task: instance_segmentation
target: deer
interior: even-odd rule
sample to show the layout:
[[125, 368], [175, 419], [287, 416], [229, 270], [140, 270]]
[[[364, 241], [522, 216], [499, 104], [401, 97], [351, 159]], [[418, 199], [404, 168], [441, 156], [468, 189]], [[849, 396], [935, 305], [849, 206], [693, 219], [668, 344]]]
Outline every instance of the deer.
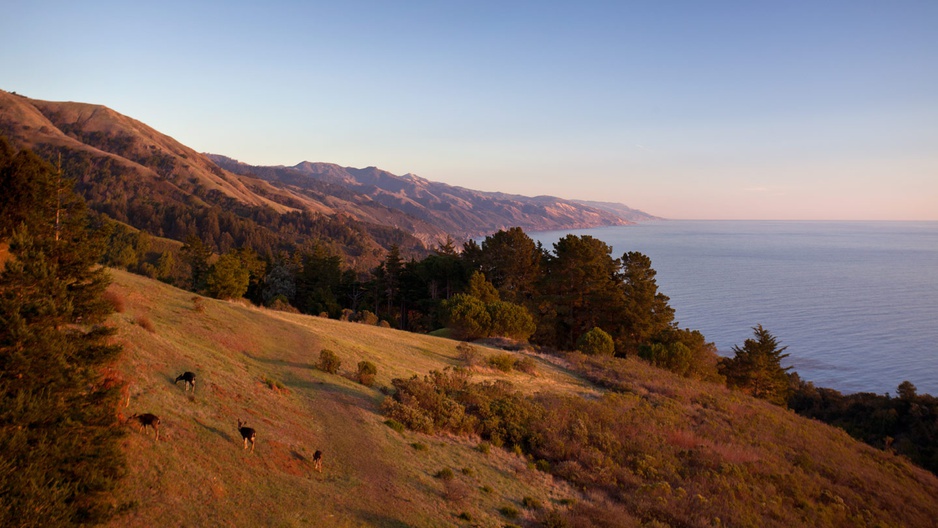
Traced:
[[255, 445], [256, 433], [254, 429], [246, 426], [246, 422], [242, 422], [242, 420], [238, 419], [238, 429], [243, 439], [244, 445], [244, 449], [248, 449], [246, 448], [249, 441], [251, 445], [251, 452], [253, 453]]
[[196, 376], [194, 372], [187, 371], [182, 374], [176, 378], [174, 383], [178, 384], [179, 381], [185, 381], [185, 390], [187, 393], [191, 386], [194, 393], [195, 387], [195, 380]]
[[323, 454], [321, 450], [316, 450], [313, 456], [313, 465], [314, 469], [321, 473], [322, 472]]
[[155, 432], [155, 438], [158, 442], [160, 418], [152, 413], [137, 414], [136, 413], [127, 420], [134, 420], [138, 422], [148, 436], [148, 427], [152, 427]]

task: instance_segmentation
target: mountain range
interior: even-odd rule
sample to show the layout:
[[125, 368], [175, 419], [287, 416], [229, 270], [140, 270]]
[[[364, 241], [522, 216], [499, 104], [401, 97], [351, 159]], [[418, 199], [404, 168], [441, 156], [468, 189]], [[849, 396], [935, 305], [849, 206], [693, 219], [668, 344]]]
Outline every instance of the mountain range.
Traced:
[[31, 149], [53, 163], [60, 163], [65, 174], [77, 178], [77, 188], [91, 207], [118, 220], [168, 238], [183, 239], [186, 233], [203, 231], [205, 214], [190, 212], [195, 207], [239, 216], [227, 221], [258, 224], [268, 231], [277, 230], [278, 215], [302, 214], [321, 223], [338, 224], [357, 233], [354, 242], [362, 247], [344, 249], [346, 254], [375, 255], [393, 244], [415, 251], [430, 249], [451, 236], [456, 242], [516, 226], [528, 231], [586, 228], [651, 220], [655, 217], [620, 204], [577, 201], [548, 196], [533, 197], [478, 191], [428, 180], [412, 174], [399, 176], [375, 167], [359, 169], [327, 163], [303, 162], [293, 166], [252, 166], [218, 154], [202, 154], [143, 123], [102, 105], [72, 102], [52, 102], [28, 98], [15, 93], [0, 91], [0, 131], [18, 147]]
[[221, 155], [206, 154], [217, 165], [235, 174], [255, 176], [276, 185], [319, 198], [325, 188], [341, 188], [439, 228], [458, 239], [483, 236], [498, 230], [518, 226], [527, 231], [586, 228], [609, 225], [624, 225], [640, 221], [650, 221], [658, 218], [620, 204], [567, 200], [549, 196], [530, 197], [494, 192], [484, 192], [431, 181], [413, 174], [399, 176], [375, 167], [361, 169], [330, 164], [305, 161], [293, 166], [251, 166]]

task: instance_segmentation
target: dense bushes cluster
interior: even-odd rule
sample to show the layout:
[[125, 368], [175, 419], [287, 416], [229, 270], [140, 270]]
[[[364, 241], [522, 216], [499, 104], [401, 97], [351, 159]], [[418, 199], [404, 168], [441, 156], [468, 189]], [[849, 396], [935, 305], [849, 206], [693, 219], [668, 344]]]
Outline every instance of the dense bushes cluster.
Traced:
[[[467, 370], [453, 369], [392, 381], [395, 391], [382, 405], [388, 417], [415, 431], [475, 436], [523, 455], [533, 466], [575, 484], [589, 494], [590, 501], [563, 510], [545, 509], [536, 516], [552, 526], [639, 526], [653, 521], [660, 526], [780, 526], [913, 525], [930, 522], [927, 512], [906, 506], [889, 491], [889, 484], [870, 486], [857, 477], [869, 469], [856, 462], [856, 452], [846, 447], [842, 435], [819, 434], [817, 427], [786, 412], [767, 412], [765, 405], [727, 393], [714, 393], [711, 385], [653, 373], [652, 368], [634, 359], [625, 360], [580, 354], [569, 357], [570, 367], [610, 389], [598, 398], [556, 394], [522, 395], [505, 382], [473, 383]], [[791, 452], [792, 445], [801, 445], [796, 455]], [[535, 508], [535, 504], [523, 501], [524, 507]]]
[[513, 390], [510, 384], [500, 381], [494, 382], [472, 383], [470, 373], [463, 369], [449, 368], [443, 371], [433, 371], [422, 379], [416, 376], [409, 379], [393, 379], [394, 394], [384, 401], [383, 407], [385, 414], [411, 429], [426, 433], [444, 432], [477, 435], [497, 446], [515, 446], [524, 447], [530, 439], [528, 433], [531, 428], [531, 423], [540, 419], [542, 410], [535, 402]]

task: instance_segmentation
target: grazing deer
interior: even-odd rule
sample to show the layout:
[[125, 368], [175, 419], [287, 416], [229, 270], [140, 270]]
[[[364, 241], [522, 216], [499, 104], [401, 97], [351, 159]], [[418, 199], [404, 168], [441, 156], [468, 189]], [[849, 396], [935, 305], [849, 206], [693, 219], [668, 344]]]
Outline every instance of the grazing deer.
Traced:
[[157, 435], [155, 437], [158, 442], [160, 418], [155, 415], [150, 413], [138, 414], [134, 413], [128, 420], [135, 420], [141, 425], [145, 433], [148, 435], [148, 427], [152, 427]]
[[194, 393], [195, 387], [195, 380], [196, 376], [194, 372], [187, 371], [182, 374], [176, 378], [174, 383], [178, 383], [180, 381], [185, 381], [185, 389], [187, 393], [190, 387], [191, 387]]
[[255, 445], [256, 433], [254, 429], [246, 426], [246, 422], [242, 422], [239, 418], [238, 420], [238, 429], [243, 439], [244, 445], [244, 449], [248, 449], [246, 448], [249, 441], [251, 445], [251, 450], [253, 453]]
[[313, 463], [314, 469], [321, 473], [322, 471], [323, 454], [321, 450], [316, 450], [313, 456]]

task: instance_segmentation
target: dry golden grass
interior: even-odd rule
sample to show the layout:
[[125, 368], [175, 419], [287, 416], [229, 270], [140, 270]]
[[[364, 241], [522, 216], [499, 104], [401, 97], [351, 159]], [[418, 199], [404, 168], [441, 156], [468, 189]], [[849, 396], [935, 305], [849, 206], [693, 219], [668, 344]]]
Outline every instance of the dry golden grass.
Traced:
[[[477, 441], [397, 432], [386, 425], [379, 411], [383, 386], [388, 386], [392, 377], [408, 377], [459, 364], [456, 342], [382, 328], [262, 309], [237, 303], [202, 299], [203, 311], [194, 311], [191, 293], [121, 271], [113, 271], [111, 294], [124, 298], [125, 310], [111, 317], [125, 350], [120, 367], [121, 375], [129, 384], [129, 403], [125, 414], [151, 412], [162, 418], [159, 443], [130, 427], [125, 443], [130, 471], [120, 498], [133, 506], [112, 522], [112, 526], [151, 526], [155, 519], [167, 526], [291, 526], [313, 524], [324, 526], [425, 526], [458, 525], [460, 514], [466, 512], [481, 526], [499, 525], [498, 507], [532, 496], [547, 504], [579, 495], [567, 485], [533, 469], [522, 458], [494, 448], [487, 456], [476, 449]], [[486, 371], [478, 376], [522, 381], [535, 379], [540, 390], [574, 391], [585, 383], [544, 362], [536, 378], [520, 373], [504, 374]], [[370, 389], [346, 378], [364, 359], [378, 366], [376, 385]], [[314, 368], [322, 348], [334, 350], [342, 360], [343, 370], [334, 376]], [[255, 452], [245, 451], [236, 425], [239, 418], [258, 431]], [[195, 395], [172, 383], [186, 369], [198, 374]], [[434, 475], [446, 466], [457, 475], [448, 488]], [[312, 455], [318, 448], [324, 452], [323, 473], [313, 472]], [[152, 333], [139, 326], [139, 317], [149, 318], [159, 332]], [[286, 390], [273, 390], [265, 380], [280, 382]], [[419, 452], [410, 445], [419, 442], [428, 448]]]
[[[119, 499], [130, 506], [111, 526], [193, 526], [478, 526], [529, 525], [552, 509], [599, 521], [605, 516], [627, 526], [662, 518], [689, 519], [692, 526], [712, 526], [717, 517], [753, 526], [782, 526], [793, 507], [807, 525], [841, 525], [848, 520], [872, 526], [902, 508], [910, 525], [935, 526], [938, 479], [904, 461], [860, 444], [840, 431], [721, 387], [675, 376], [637, 360], [626, 360], [604, 384], [627, 389], [614, 396], [575, 373], [584, 364], [525, 352], [517, 355], [535, 360], [534, 374], [472, 366], [473, 381], [506, 379], [527, 395], [585, 396], [590, 402], [608, 402], [606, 420], [610, 443], [622, 440], [629, 467], [618, 476], [630, 491], [617, 501], [596, 490], [584, 494], [567, 482], [532, 468], [531, 461], [500, 448], [480, 449], [478, 439], [397, 431], [385, 424], [379, 408], [392, 378], [405, 378], [465, 363], [456, 341], [377, 327], [264, 309], [233, 302], [199, 298], [197, 311], [192, 294], [136, 275], [114, 270], [111, 294], [124, 299], [124, 311], [111, 316], [125, 350], [116, 378], [128, 381], [126, 414], [152, 412], [162, 419], [159, 442], [131, 428], [125, 442], [130, 469]], [[322, 348], [334, 351], [343, 363], [339, 372], [331, 375], [316, 368]], [[376, 385], [370, 388], [353, 381], [359, 361], [377, 365]], [[257, 431], [257, 449], [245, 451], [237, 427], [239, 418]], [[187, 394], [173, 379], [187, 369], [197, 373], [197, 391]], [[323, 473], [314, 472], [311, 459], [316, 449], [324, 451]], [[147, 317], [158, 331], [149, 332], [136, 322]], [[499, 510], [515, 509], [520, 517], [508, 520]], [[557, 462], [555, 468], [573, 473], [579, 468]], [[502, 352], [478, 346], [484, 358]], [[435, 476], [447, 468], [454, 474], [448, 481]], [[543, 509], [524, 508], [524, 502], [543, 504]]]

